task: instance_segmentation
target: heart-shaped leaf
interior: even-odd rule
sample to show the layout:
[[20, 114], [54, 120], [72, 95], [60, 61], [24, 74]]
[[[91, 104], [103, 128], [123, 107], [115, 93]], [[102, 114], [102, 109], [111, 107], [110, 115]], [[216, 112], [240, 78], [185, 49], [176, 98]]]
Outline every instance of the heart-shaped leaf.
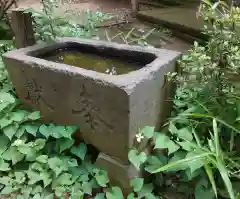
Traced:
[[139, 192], [142, 188], [144, 183], [144, 179], [140, 178], [134, 178], [136, 179], [132, 179], [130, 183], [130, 184], [133, 188], [134, 192]]
[[131, 163], [138, 169], [140, 169], [140, 167], [147, 159], [147, 155], [143, 152], [139, 152], [136, 150], [132, 149], [128, 154], [128, 158]]
[[78, 157], [82, 160], [86, 159], [85, 158], [86, 152], [87, 152], [87, 148], [86, 144], [82, 143], [77, 147], [74, 146], [71, 150], [71, 154], [72, 153]]

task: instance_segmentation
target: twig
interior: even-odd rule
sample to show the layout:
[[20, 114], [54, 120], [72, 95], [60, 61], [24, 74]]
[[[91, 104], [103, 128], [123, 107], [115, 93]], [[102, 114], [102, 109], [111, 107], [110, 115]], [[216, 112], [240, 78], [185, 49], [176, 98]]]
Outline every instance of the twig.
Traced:
[[158, 7], [163, 8], [168, 6], [158, 3], [151, 2], [145, 1], [140, 1], [139, 4], [153, 6], [154, 7]]
[[112, 40], [119, 36], [123, 34], [123, 32], [119, 32], [121, 33], [118, 33], [114, 36], [110, 39]]
[[108, 34], [107, 29], [105, 32], [106, 39], [107, 37], [108, 42], [111, 42], [111, 40]]
[[155, 30], [155, 28], [152, 29], [147, 33], [140, 38], [146, 40]]
[[125, 39], [124, 35], [121, 35], [121, 37], [126, 44], [129, 44], [127, 40]]
[[115, 26], [122, 25], [120, 24], [132, 23], [132, 21], [127, 21], [126, 20], [122, 21], [114, 22], [110, 24], [101, 25], [95, 26], [98, 28], [110, 27]]
[[16, 7], [17, 5], [16, 0], [12, 0], [8, 1], [0, 0], [0, 8], [1, 6], [0, 15], [0, 20], [1, 20], [12, 5], [15, 4]]
[[130, 35], [132, 34], [135, 29], [136, 28], [132, 28], [127, 34], [125, 38], [127, 40]]

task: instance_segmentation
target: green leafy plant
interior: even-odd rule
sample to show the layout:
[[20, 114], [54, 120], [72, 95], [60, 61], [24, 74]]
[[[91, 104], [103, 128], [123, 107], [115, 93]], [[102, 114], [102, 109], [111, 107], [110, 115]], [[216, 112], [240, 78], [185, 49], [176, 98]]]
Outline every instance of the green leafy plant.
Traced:
[[[42, 11], [38, 11], [33, 9], [26, 10], [25, 12], [29, 12], [32, 14], [34, 21], [34, 27], [36, 35], [38, 41], [45, 41], [54, 40], [58, 37], [64, 37], [62, 36], [71, 37], [80, 37], [91, 38], [94, 34], [99, 23], [111, 18], [111, 16], [107, 14], [100, 12], [93, 13], [92, 11], [87, 10], [84, 12], [80, 12], [64, 14], [64, 17], [57, 12], [57, 8], [62, 5], [58, 1], [52, 0], [41, 0], [42, 5], [43, 7]], [[86, 20], [82, 23], [83, 24], [79, 23], [80, 19], [84, 19]]]
[[3, 0], [0, 0], [0, 48], [4, 46], [6, 44], [12, 43], [11, 38], [12, 37], [11, 32], [10, 20], [9, 19], [7, 13], [12, 6], [15, 5], [15, 7], [17, 7], [17, 3], [16, 0], [11, 0], [7, 1]]
[[140, 132], [143, 137], [150, 139], [155, 155], [148, 156], [142, 151], [135, 149], [131, 150], [129, 154], [130, 161], [138, 168], [143, 167], [148, 172], [154, 175], [156, 185], [160, 186], [171, 187], [190, 196], [192, 195], [196, 198], [216, 198], [221, 197], [235, 199], [239, 197], [239, 182], [240, 177], [239, 173], [240, 167], [239, 157], [240, 151], [238, 146], [240, 141], [239, 110], [239, 85], [236, 77], [239, 75], [240, 57], [240, 51], [239, 47], [240, 41], [239, 23], [240, 17], [240, 9], [235, 7], [228, 7], [225, 3], [220, 1], [213, 4], [205, 0], [201, 6], [199, 12], [206, 22], [205, 33], [209, 36], [209, 40], [206, 46], [200, 46], [196, 41], [189, 55], [183, 57], [179, 63], [180, 69], [178, 73], [167, 74], [170, 80], [177, 82], [177, 88], [174, 100], [174, 110], [170, 119], [161, 133], [154, 132], [151, 127], [147, 127]]

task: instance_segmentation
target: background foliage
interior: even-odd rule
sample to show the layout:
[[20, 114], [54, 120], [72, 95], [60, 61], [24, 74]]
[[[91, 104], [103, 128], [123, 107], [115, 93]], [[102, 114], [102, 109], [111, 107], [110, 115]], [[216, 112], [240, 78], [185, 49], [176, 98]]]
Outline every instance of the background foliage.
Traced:
[[152, 174], [155, 180], [156, 186], [171, 187], [190, 196], [194, 195], [195, 199], [206, 198], [210, 199], [219, 197], [235, 199], [239, 198], [240, 182], [240, 171], [239, 146], [240, 136], [239, 115], [240, 117], [239, 84], [236, 77], [239, 75], [240, 59], [240, 51], [239, 47], [240, 41], [239, 27], [240, 13], [240, 8], [228, 7], [225, 3], [220, 1], [213, 4], [205, 0], [199, 10], [199, 14], [203, 17], [206, 23], [205, 28], [205, 34], [209, 35], [209, 40], [206, 46], [201, 46], [197, 43], [195, 43], [189, 55], [185, 55], [179, 63], [180, 67], [179, 73], [168, 74], [169, 79], [176, 82], [178, 86], [174, 100], [174, 110], [170, 119], [162, 133], [154, 132], [153, 127], [147, 127], [139, 133], [150, 140], [154, 148], [155, 155], [147, 156], [143, 152], [139, 153], [135, 148], [129, 154], [130, 161], [138, 168], [141, 164], [146, 171]]

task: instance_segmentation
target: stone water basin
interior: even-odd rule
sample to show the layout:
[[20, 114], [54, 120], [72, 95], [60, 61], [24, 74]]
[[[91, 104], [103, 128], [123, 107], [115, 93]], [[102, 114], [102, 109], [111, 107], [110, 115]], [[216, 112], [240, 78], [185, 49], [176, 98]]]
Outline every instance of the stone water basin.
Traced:
[[[21, 101], [28, 107], [41, 111], [44, 120], [54, 122], [61, 125], [71, 125], [75, 124], [79, 126], [83, 137], [86, 142], [93, 145], [101, 152], [106, 155], [119, 161], [124, 165], [128, 165], [128, 152], [139, 129], [147, 125], [159, 127], [162, 123], [169, 112], [171, 107], [167, 99], [173, 95], [165, 79], [165, 74], [175, 70], [176, 62], [181, 53], [168, 50], [126, 45], [92, 40], [85, 40], [69, 38], [63, 38], [53, 43], [44, 44], [40, 44], [25, 48], [12, 51], [4, 55], [4, 62], [8, 71], [13, 84]], [[110, 71], [114, 68], [114, 74]]]

